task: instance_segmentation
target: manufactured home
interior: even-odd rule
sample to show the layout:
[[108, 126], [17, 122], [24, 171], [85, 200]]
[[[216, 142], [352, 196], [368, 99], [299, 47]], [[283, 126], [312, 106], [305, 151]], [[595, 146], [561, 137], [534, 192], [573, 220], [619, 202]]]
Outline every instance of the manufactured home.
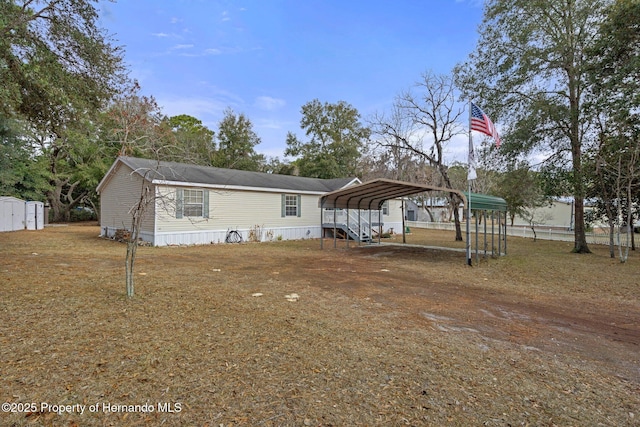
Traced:
[[[140, 237], [155, 246], [224, 243], [232, 233], [246, 241], [258, 241], [318, 238], [334, 229], [334, 225], [326, 222], [327, 216], [319, 206], [319, 199], [323, 194], [360, 183], [358, 178], [321, 179], [235, 170], [119, 156], [97, 187], [100, 198], [100, 217], [101, 235], [112, 238], [118, 230], [130, 230], [132, 221], [131, 209], [139, 201], [143, 190], [151, 195], [143, 216]], [[393, 227], [401, 230], [402, 214], [399, 201], [390, 200], [390, 207], [380, 214], [380, 226], [386, 231]]]

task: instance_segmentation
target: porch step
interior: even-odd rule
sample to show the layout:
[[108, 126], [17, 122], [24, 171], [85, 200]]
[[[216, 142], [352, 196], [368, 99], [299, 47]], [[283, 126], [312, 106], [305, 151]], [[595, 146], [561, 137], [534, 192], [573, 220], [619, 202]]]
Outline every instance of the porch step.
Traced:
[[[371, 236], [367, 233], [363, 232], [359, 235], [356, 228], [355, 230], [351, 227], [347, 228], [346, 224], [336, 224], [335, 228], [337, 236], [344, 239], [349, 238], [352, 240], [359, 242], [371, 242], [372, 240]], [[325, 227], [325, 229], [334, 230], [334, 227]]]

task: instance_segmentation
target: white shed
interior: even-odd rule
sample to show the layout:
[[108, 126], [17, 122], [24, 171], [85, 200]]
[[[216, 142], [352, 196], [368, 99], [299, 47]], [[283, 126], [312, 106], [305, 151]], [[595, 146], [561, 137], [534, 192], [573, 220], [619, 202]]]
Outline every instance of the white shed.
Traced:
[[25, 201], [9, 196], [0, 197], [0, 232], [8, 231], [25, 230], [26, 208]]
[[44, 228], [44, 203], [37, 201], [28, 201], [24, 204], [26, 205], [25, 215], [25, 222], [27, 230], [40, 230]]

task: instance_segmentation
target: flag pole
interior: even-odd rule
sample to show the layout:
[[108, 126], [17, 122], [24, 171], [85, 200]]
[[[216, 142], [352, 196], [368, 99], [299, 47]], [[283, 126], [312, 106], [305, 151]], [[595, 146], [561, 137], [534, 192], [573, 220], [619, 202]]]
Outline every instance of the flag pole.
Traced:
[[473, 145], [471, 125], [471, 109], [472, 107], [470, 98], [469, 103], [469, 125], [468, 129], [469, 133], [469, 139], [468, 176], [468, 180], [467, 213], [466, 220], [467, 236], [466, 249], [467, 261], [467, 265], [472, 266], [471, 253], [471, 235], [470, 228], [471, 206], [471, 181], [470, 176], [471, 168], [476, 166], [471, 165], [471, 155], [473, 152]]

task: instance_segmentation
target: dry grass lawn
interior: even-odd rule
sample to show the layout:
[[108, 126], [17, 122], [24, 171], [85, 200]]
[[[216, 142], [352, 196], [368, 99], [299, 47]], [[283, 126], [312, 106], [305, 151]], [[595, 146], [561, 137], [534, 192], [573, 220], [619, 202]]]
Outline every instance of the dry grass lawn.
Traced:
[[[634, 252], [625, 265], [609, 258], [607, 248], [592, 247], [593, 255], [570, 254], [571, 244], [510, 238], [508, 256], [467, 267], [461, 252], [390, 246], [335, 248], [329, 239], [322, 251], [318, 240], [191, 247], [139, 248], [136, 270], [136, 296], [130, 300], [124, 296], [124, 244], [98, 238], [99, 228], [93, 224], [0, 234], [0, 400], [4, 404], [0, 425], [87, 426], [348, 426], [432, 426], [631, 426], [640, 424], [640, 254]], [[407, 243], [456, 246], [449, 233], [413, 229]], [[297, 293], [297, 302], [284, 298]]]

